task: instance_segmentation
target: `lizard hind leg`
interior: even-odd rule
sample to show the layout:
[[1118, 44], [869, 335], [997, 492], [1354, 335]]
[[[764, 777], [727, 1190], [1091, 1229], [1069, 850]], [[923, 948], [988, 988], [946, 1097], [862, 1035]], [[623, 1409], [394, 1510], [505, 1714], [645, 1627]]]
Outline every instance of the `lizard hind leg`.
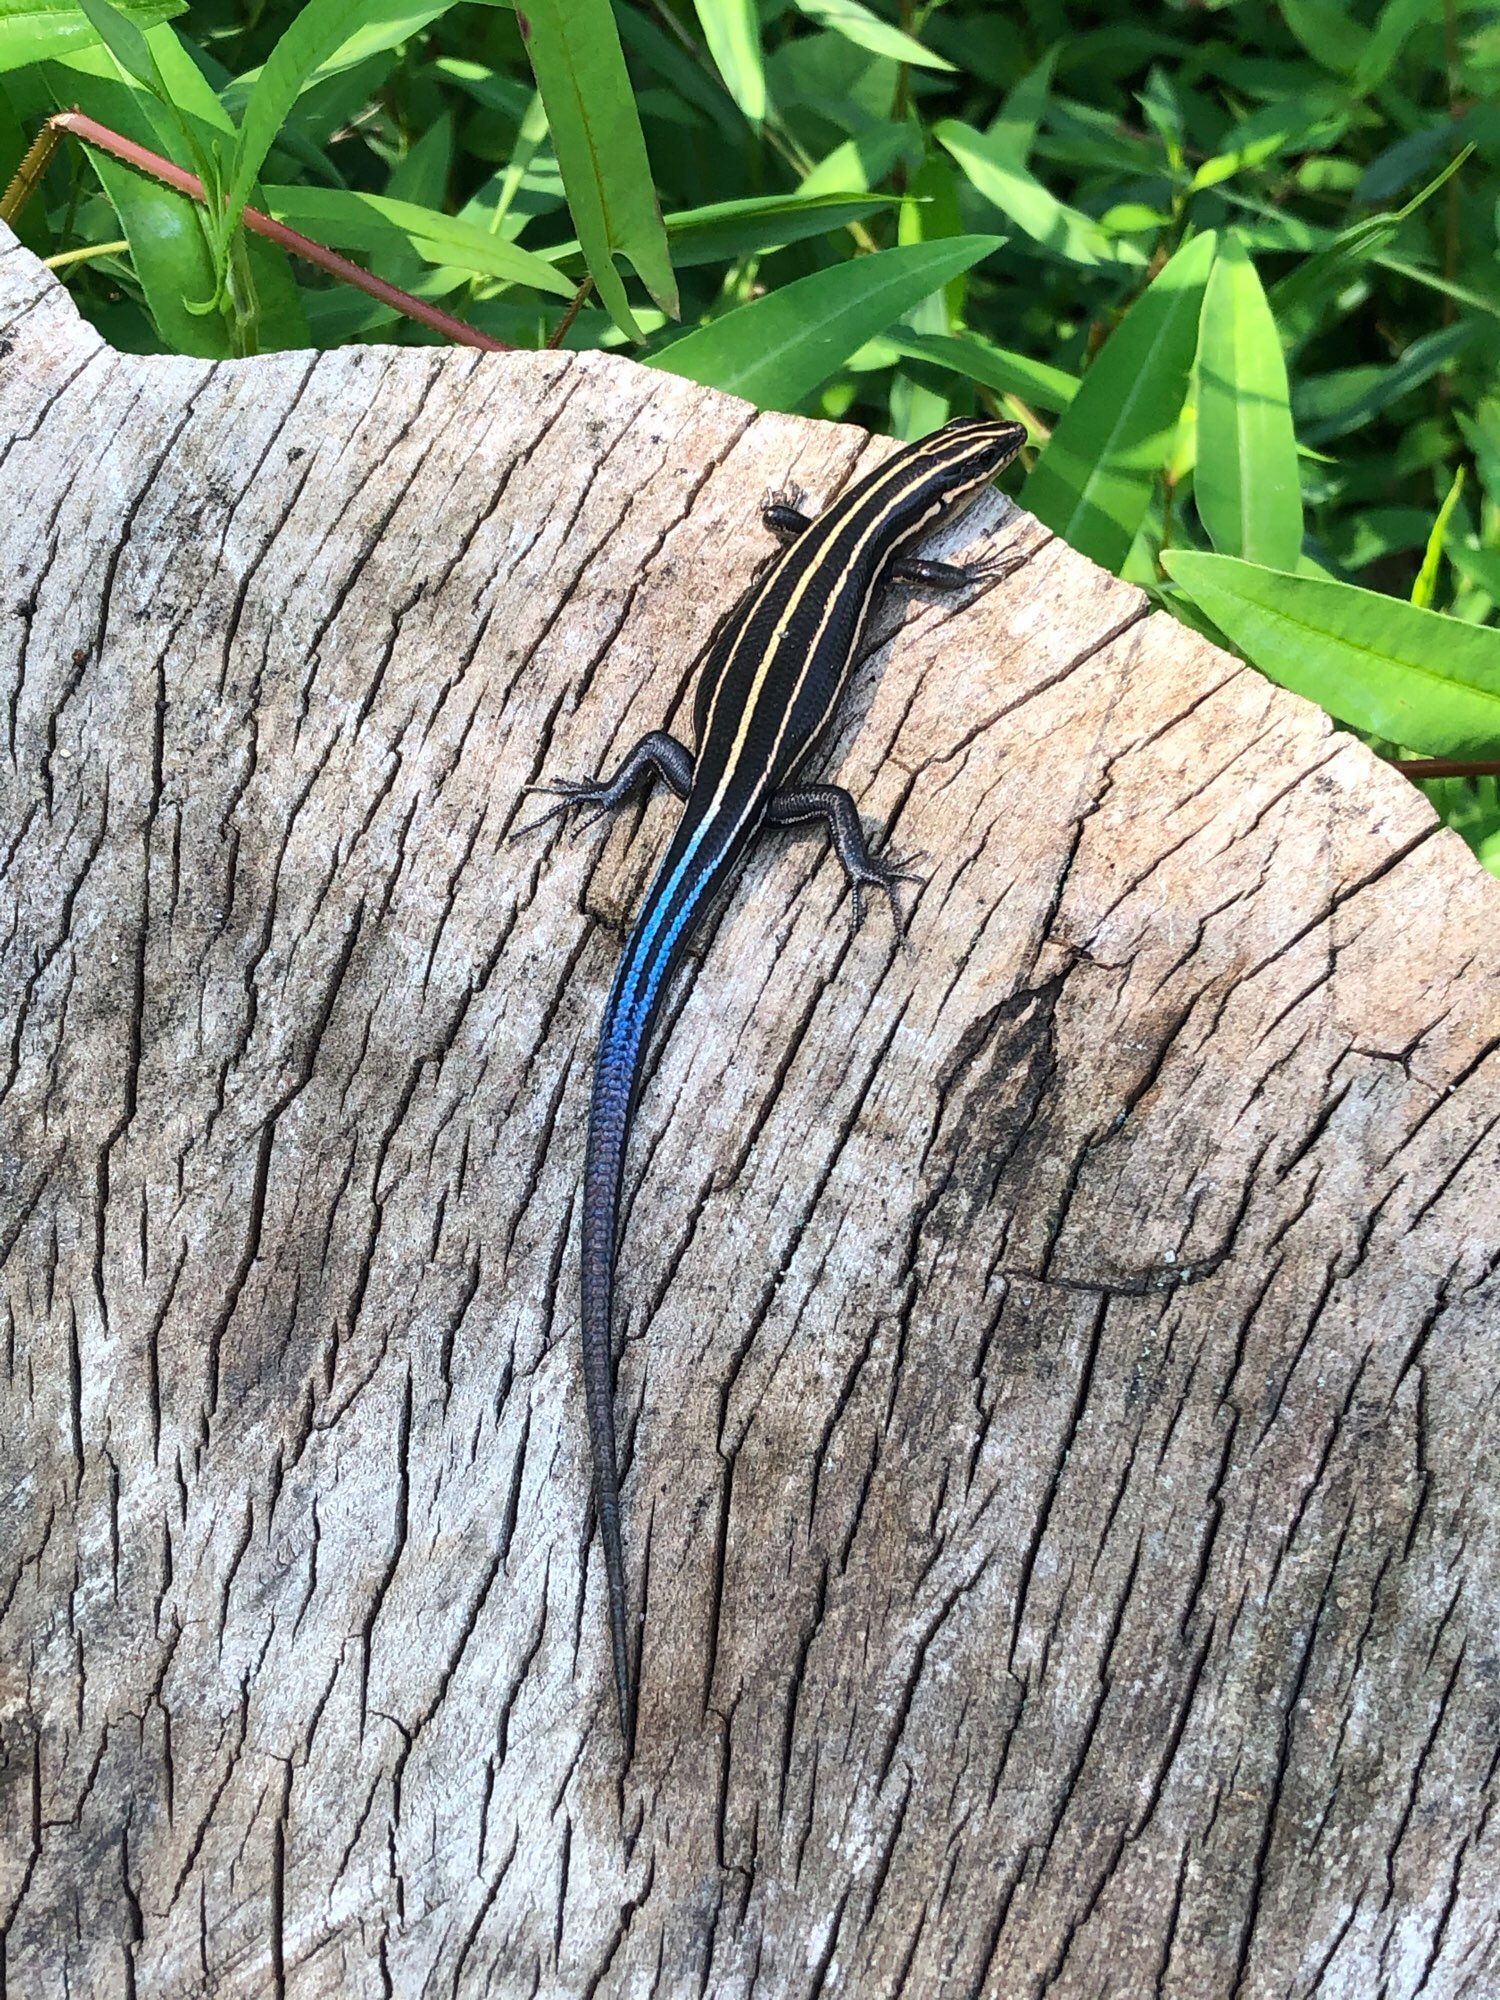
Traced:
[[853, 890], [853, 921], [857, 928], [863, 917], [863, 889], [869, 885], [881, 889], [889, 898], [898, 930], [906, 928], [895, 885], [904, 881], [920, 883], [925, 879], [898, 862], [888, 866], [870, 855], [856, 805], [847, 790], [833, 785], [811, 785], [787, 788], [774, 796], [767, 811], [767, 823], [777, 826], [792, 826], [820, 818], [828, 825], [836, 852]]
[[553, 795], [557, 802], [511, 833], [513, 839], [534, 831], [577, 806], [591, 806], [595, 809], [577, 826], [579, 832], [605, 814], [629, 802], [655, 775], [665, 781], [680, 799], [686, 799], [692, 784], [693, 758], [689, 750], [666, 731], [650, 731], [626, 755], [611, 775], [600, 779], [560, 779], [526, 786], [524, 793]]

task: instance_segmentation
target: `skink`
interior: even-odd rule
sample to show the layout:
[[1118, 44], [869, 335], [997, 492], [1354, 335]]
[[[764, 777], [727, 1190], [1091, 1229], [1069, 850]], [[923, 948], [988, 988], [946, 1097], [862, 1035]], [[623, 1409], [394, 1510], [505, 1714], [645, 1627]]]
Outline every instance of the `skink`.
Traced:
[[606, 1007], [596, 1060], [587, 1134], [582, 1230], [583, 1378], [611, 1626], [614, 1671], [622, 1736], [629, 1742], [632, 1688], [612, 1388], [612, 1307], [623, 1167], [647, 1046], [669, 981], [699, 916], [732, 879], [761, 829], [823, 820], [853, 888], [855, 922], [867, 884], [887, 892], [899, 918], [895, 884], [911, 876], [871, 858], [853, 799], [839, 786], [801, 783], [798, 772], [837, 709], [875, 590], [887, 577], [943, 591], [1004, 573], [1004, 562], [955, 565], [903, 556], [909, 543], [957, 502], [975, 495], [1015, 457], [1026, 439], [1023, 426], [985, 419], [959, 419], [885, 459], [814, 521], [798, 510], [799, 495], [774, 496], [763, 518], [785, 548], [745, 598], [711, 647], [696, 689], [693, 751], [664, 731], [648, 733], [605, 779], [538, 785], [560, 800], [530, 826], [582, 804], [601, 814], [625, 803], [656, 775], [685, 802], [676, 833], [627, 938]]

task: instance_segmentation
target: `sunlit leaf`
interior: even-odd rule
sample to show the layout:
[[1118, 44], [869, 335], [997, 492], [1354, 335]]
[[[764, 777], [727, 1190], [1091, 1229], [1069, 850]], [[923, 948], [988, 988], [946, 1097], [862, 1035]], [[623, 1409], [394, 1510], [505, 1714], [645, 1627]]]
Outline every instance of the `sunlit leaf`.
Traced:
[[654, 300], [671, 316], [679, 311], [678, 293], [638, 113], [609, 0], [529, 0], [524, 16], [518, 16], [546, 111], [575, 227], [601, 300], [625, 333], [640, 337], [613, 257], [626, 255]]
[[856, 0], [793, 0], [805, 16], [862, 48], [907, 64], [941, 70], [951, 70], [954, 65], [927, 49], [913, 37], [886, 21]]
[[1183, 550], [1163, 553], [1163, 566], [1235, 645], [1273, 680], [1307, 697], [1355, 728], [1426, 755], [1480, 758], [1500, 753], [1500, 631], [1477, 626], [1342, 582], [1277, 573], [1234, 558]]
[[757, 124], [764, 118], [767, 100], [765, 73], [760, 39], [759, 18], [754, 0], [694, 0], [697, 13], [713, 61], [728, 91], [748, 119]]
[[856, 350], [961, 271], [970, 268], [1001, 246], [1002, 237], [966, 236], [929, 243], [903, 246], [850, 260], [801, 278], [688, 334], [655, 357], [655, 366], [743, 397], [767, 408], [791, 409], [809, 395]]
[[948, 119], [936, 126], [934, 136], [947, 148], [978, 193], [995, 206], [1013, 226], [1052, 255], [1069, 262], [1086, 265], [1115, 262], [1140, 266], [1147, 262], [1144, 253], [1132, 243], [1112, 238], [1095, 220], [1058, 200], [1033, 174], [1010, 159], [1003, 140], [998, 142], [960, 121]]
[[1303, 522], [1296, 444], [1288, 398], [1287, 374], [1277, 328], [1254, 266], [1232, 233], [1224, 239], [1205, 291], [1199, 341], [1195, 495], [1198, 512], [1216, 550], [1276, 568], [1295, 569], [1302, 544]]
[[1091, 366], [1026, 482], [1021, 502], [1074, 547], [1117, 572], [1129, 552], [1173, 443], [1181, 417], [1197, 340], [1200, 309], [1217, 242], [1210, 231], [1180, 249], [1131, 308]]

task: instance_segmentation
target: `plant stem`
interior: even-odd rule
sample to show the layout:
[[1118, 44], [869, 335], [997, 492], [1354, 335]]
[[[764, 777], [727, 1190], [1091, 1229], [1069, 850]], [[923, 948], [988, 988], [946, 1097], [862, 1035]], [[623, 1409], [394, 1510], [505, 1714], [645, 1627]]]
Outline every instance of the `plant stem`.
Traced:
[[11, 225], [17, 220], [45, 172], [60, 141], [51, 120], [44, 124], [19, 164], [15, 173], [0, 199], [0, 220]]
[[128, 252], [130, 247], [127, 238], [111, 242], [85, 246], [49, 257], [41, 260], [45, 267], [55, 272], [77, 263], [108, 255], [117, 255]]
[[[510, 345], [483, 333], [422, 300], [382, 280], [337, 253], [278, 222], [257, 209], [245, 207], [242, 218], [246, 228], [458, 344], [486, 351], [512, 351]], [[165, 158], [141, 146], [78, 111], [55, 114], [44, 130], [65, 132], [108, 153], [151, 178], [200, 203], [207, 203], [201, 179]]]
[[562, 318], [547, 342], [548, 350], [554, 350], [560, 347], [592, 289], [593, 280], [591, 275], [585, 274]]
[[1461, 760], [1435, 758], [1431, 759], [1390, 759], [1394, 768], [1412, 780], [1431, 780], [1447, 778], [1471, 778], [1500, 775], [1500, 759], [1482, 760]]

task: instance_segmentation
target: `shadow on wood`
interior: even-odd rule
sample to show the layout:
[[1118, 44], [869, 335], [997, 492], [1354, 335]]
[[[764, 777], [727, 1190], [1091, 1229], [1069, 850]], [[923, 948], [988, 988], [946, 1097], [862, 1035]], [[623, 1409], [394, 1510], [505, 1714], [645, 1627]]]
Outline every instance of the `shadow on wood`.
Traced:
[[608, 358], [362, 349], [216, 365], [113, 354], [13, 238], [0, 256], [5, 533], [0, 1245], [5, 1254], [0, 1573], [0, 1984], [10, 1995], [508, 1995], [1475, 1996], [1496, 1990], [1496, 935], [1494, 889], [1419, 796], [1314, 711], [1171, 623], [997, 499], [936, 543], [1026, 548], [1020, 574], [962, 608], [889, 592], [828, 768], [930, 873], [903, 953], [879, 919], [853, 934], [840, 869], [818, 839], [767, 839], [677, 1004], [632, 1149], [620, 1383], [632, 1590], [645, 1607], [638, 1755], [621, 1782], [576, 1357], [576, 1206], [592, 1039], [622, 928], [676, 810], [661, 798], [607, 835], [507, 844], [529, 780], [598, 767], [649, 726], [686, 719], [695, 662], [765, 553], [759, 497], [790, 478], [820, 501], [882, 445]]

